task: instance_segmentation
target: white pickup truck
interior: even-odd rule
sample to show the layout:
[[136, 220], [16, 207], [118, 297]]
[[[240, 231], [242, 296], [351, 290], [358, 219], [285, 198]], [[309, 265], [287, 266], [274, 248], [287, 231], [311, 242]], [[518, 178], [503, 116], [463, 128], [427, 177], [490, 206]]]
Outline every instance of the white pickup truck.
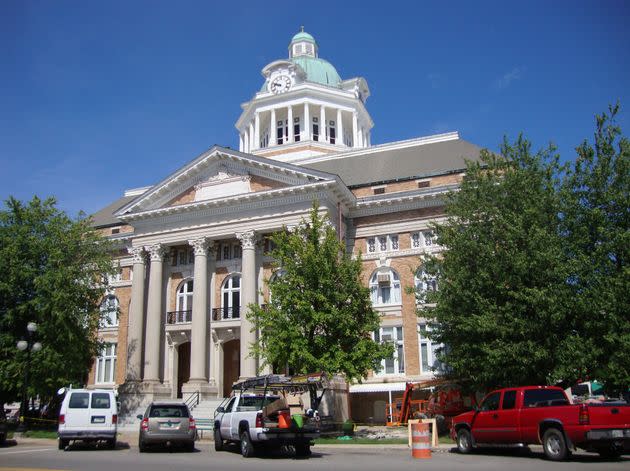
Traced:
[[[215, 411], [214, 428], [215, 450], [222, 451], [225, 442], [239, 442], [243, 458], [254, 456], [257, 450], [264, 448], [277, 448], [288, 445], [293, 447], [297, 456], [309, 456], [311, 452], [310, 448], [313, 440], [319, 437], [319, 419], [317, 408], [325, 391], [323, 375], [310, 375], [295, 377], [288, 377], [277, 375], [267, 375], [246, 380], [234, 385], [232, 395]], [[307, 392], [310, 399], [310, 407], [305, 408], [301, 401]]]

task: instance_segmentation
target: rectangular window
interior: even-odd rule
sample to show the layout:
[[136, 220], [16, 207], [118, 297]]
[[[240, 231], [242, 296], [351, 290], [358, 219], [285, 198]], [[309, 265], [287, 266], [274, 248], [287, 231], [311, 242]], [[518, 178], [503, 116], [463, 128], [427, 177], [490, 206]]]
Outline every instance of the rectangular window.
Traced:
[[112, 235], [117, 234], [121, 233], [120, 232], [120, 228], [113, 228], [111, 231], [111, 233]]
[[312, 121], [312, 134], [314, 142], [319, 140], [319, 129], [318, 118], [313, 116]]
[[395, 251], [398, 250], [399, 250], [399, 240], [397, 235], [392, 235], [390, 238], [391, 246], [391, 250]]
[[330, 142], [331, 144], [335, 144], [336, 133], [335, 126], [335, 121], [330, 121], [329, 124], [329, 136]]
[[375, 253], [376, 251], [376, 243], [375, 238], [368, 238], [367, 241], [367, 249], [368, 253]]
[[242, 258], [242, 250], [241, 245], [237, 243], [233, 247], [233, 258], [239, 259]]
[[279, 145], [283, 144], [284, 132], [283, 122], [278, 120], [277, 124], [276, 139], [278, 145]]
[[396, 233], [391, 235], [386, 235], [374, 237], [367, 238], [367, 252], [371, 253], [393, 251], [399, 250], [399, 237]]
[[223, 260], [227, 260], [231, 259], [231, 249], [230, 245], [226, 244], [222, 244], [222, 252]]
[[373, 189], [373, 192], [375, 195], [380, 194], [384, 194], [385, 192], [385, 187], [378, 187]]
[[419, 181], [417, 182], [418, 186], [418, 188], [426, 188], [430, 186], [430, 181], [428, 180], [422, 180], [424, 181]]
[[440, 347], [441, 349], [441, 344], [434, 343], [428, 336], [428, 332], [432, 329], [425, 324], [420, 324], [418, 330], [420, 346], [421, 374], [428, 374], [435, 370], [442, 370], [442, 364], [437, 359], [437, 352]]
[[186, 263], [187, 258], [187, 254], [185, 250], [180, 250], [178, 251], [179, 259], [178, 261], [179, 265], [185, 265]]
[[412, 236], [412, 248], [419, 248], [421, 244], [420, 235], [420, 233], [413, 233]]
[[71, 409], [87, 409], [89, 406], [89, 393], [85, 392], [76, 392], [71, 394], [68, 407]]
[[380, 236], [378, 237], [379, 247], [379, 251], [383, 252], [386, 251], [387, 251], [387, 237], [385, 236]]
[[516, 397], [516, 391], [512, 390], [513, 391], [508, 391], [504, 392], [503, 400], [502, 409], [512, 409], [515, 407]]
[[103, 346], [101, 353], [97, 358], [96, 363], [96, 376], [95, 383], [114, 383], [115, 381], [116, 359], [117, 361], [116, 352], [116, 343], [108, 343]]
[[393, 327], [382, 327], [377, 331], [374, 332], [374, 340], [380, 343], [391, 342], [394, 346], [394, 357], [383, 360], [381, 364], [381, 369], [375, 374], [380, 376], [385, 375], [391, 375], [404, 374], [405, 370], [404, 361], [404, 353], [403, 332], [401, 326]]
[[424, 231], [423, 234], [424, 241], [424, 245], [428, 247], [434, 245], [434, 235], [432, 231]]
[[301, 118], [298, 117], [294, 118], [294, 125], [293, 123], [294, 129], [294, 141], [299, 143], [301, 135], [300, 124], [300, 119]]

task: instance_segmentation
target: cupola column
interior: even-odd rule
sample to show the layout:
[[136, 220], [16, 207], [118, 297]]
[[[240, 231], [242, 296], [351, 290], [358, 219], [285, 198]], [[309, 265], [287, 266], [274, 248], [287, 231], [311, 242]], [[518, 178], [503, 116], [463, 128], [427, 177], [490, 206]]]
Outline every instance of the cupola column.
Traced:
[[343, 132], [342, 115], [342, 111], [339, 107], [337, 110], [337, 128], [336, 143], [339, 144], [343, 144]]
[[358, 147], [362, 148], [363, 146], [364, 148], [363, 139], [363, 127], [361, 126], [359, 126], [358, 131]]
[[320, 123], [319, 138], [320, 142], [326, 142], [328, 141], [327, 137], [326, 116], [325, 107], [323, 104], [320, 109]]
[[254, 126], [254, 144], [253, 149], [258, 149], [260, 146], [260, 113], [256, 111], [255, 115]]
[[358, 128], [358, 117], [356, 112], [353, 112], [352, 128], [353, 136], [353, 140], [352, 147], [356, 148], [359, 147]]
[[250, 137], [248, 138], [249, 144], [249, 148], [248, 152], [252, 152], [255, 148], [254, 135], [254, 126], [253, 121], [250, 121], [249, 126], [248, 136]]
[[310, 140], [311, 138], [311, 127], [309, 109], [309, 103], [305, 101], [304, 106], [304, 140]]
[[249, 151], [249, 139], [248, 132], [246, 129], [243, 134], [244, 144], [243, 148], [243, 152], [248, 153]]
[[244, 152], [244, 137], [243, 133], [239, 133], [239, 150], [240, 152]]
[[274, 147], [277, 143], [277, 125], [275, 108], [272, 108], [270, 113], [270, 136], [269, 145]]
[[292, 105], [289, 105], [287, 109], [287, 113], [288, 117], [287, 120], [288, 132], [287, 143], [291, 143], [294, 142], [294, 137], [293, 116], [293, 110]]

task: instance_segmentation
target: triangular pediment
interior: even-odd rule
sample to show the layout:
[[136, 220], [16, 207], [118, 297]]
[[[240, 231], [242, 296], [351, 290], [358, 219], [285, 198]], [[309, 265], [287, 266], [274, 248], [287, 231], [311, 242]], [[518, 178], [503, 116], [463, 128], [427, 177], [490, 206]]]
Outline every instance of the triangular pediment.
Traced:
[[117, 212], [117, 216], [122, 216], [167, 208], [182, 207], [190, 207], [210, 201], [228, 200], [242, 195], [255, 194], [259, 196], [286, 188], [306, 185], [336, 179], [333, 175], [269, 159], [215, 146], [156, 185]]

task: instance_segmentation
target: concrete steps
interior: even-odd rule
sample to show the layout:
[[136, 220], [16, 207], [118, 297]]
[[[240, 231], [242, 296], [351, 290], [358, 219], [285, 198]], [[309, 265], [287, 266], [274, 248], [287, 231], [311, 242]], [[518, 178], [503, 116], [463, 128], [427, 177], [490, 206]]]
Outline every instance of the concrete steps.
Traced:
[[213, 419], [216, 408], [223, 402], [224, 398], [218, 398], [214, 399], [208, 399], [201, 401], [198, 405], [193, 408], [192, 413], [193, 417], [201, 419]]

